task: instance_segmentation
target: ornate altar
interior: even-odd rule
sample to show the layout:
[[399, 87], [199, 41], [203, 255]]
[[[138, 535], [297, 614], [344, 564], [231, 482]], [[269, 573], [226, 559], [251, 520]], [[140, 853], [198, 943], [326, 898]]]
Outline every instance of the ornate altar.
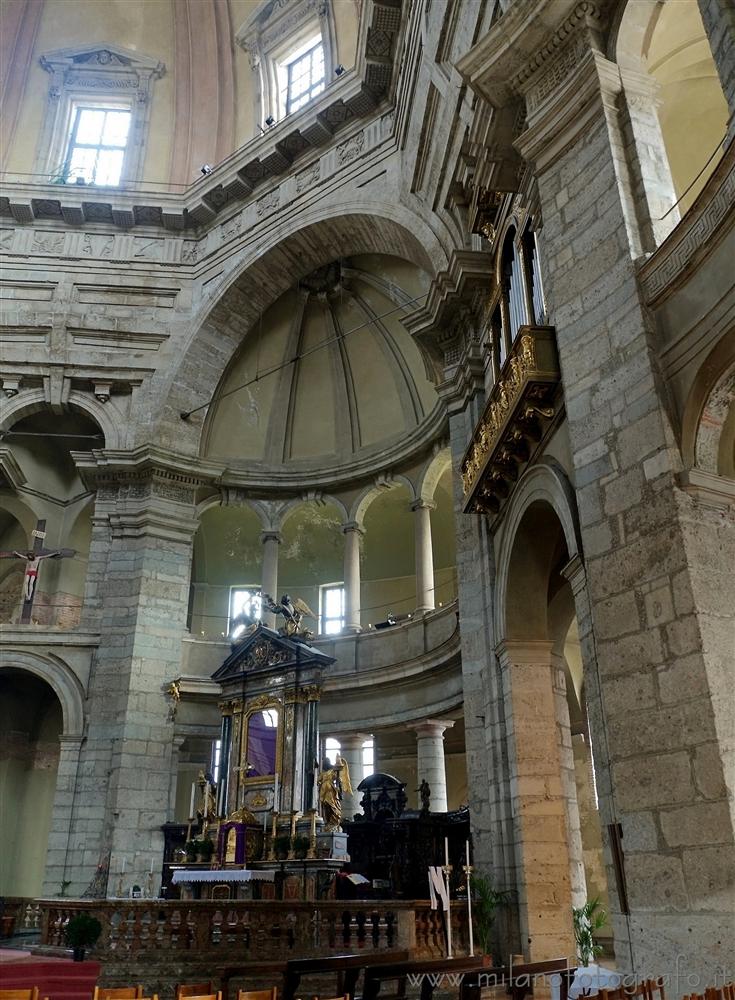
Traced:
[[346, 834], [324, 823], [320, 808], [320, 786], [324, 787], [324, 774], [318, 763], [319, 730], [318, 711], [323, 671], [335, 660], [311, 646], [301, 635], [283, 635], [259, 623], [251, 626], [213, 677], [222, 687], [222, 714], [220, 779], [216, 791], [216, 810], [218, 819], [217, 860], [223, 869], [247, 863], [249, 870], [267, 869], [276, 871], [275, 894], [282, 898], [317, 898], [333, 894], [334, 875], [348, 858]]

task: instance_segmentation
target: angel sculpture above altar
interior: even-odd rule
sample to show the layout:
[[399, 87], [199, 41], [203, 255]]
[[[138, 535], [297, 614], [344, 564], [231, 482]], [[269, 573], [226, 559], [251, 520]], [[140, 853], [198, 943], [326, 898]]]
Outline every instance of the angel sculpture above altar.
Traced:
[[292, 599], [287, 593], [282, 596], [280, 603], [276, 603], [270, 595], [263, 593], [262, 600], [263, 606], [276, 615], [283, 615], [284, 623], [279, 631], [285, 636], [290, 637], [297, 636], [306, 639], [313, 638], [313, 632], [302, 627], [303, 618], [308, 617], [316, 621], [316, 616], [305, 602], [299, 598]]
[[351, 784], [348, 763], [343, 757], [337, 755], [334, 766], [326, 759], [318, 776], [318, 795], [326, 832], [341, 830], [342, 810], [342, 799], [344, 794], [352, 795], [353, 790]]

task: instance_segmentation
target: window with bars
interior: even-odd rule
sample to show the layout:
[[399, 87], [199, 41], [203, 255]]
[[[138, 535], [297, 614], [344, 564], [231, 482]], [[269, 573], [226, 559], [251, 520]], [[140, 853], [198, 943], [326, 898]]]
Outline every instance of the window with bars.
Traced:
[[72, 116], [72, 123], [65, 163], [65, 179], [70, 183], [76, 183], [79, 178], [89, 184], [115, 186], [120, 183], [130, 128], [131, 111], [119, 108], [87, 107], [75, 106]]
[[246, 615], [252, 619], [260, 620], [262, 611], [262, 600], [260, 588], [253, 585], [244, 587], [231, 587], [230, 592], [230, 603], [228, 625], [228, 634], [230, 638], [235, 638], [246, 629], [245, 623], [235, 621], [242, 615]]
[[289, 56], [284, 64], [285, 76], [285, 111], [288, 115], [306, 105], [325, 89], [325, 62], [324, 49], [321, 36], [317, 36], [308, 40]]
[[325, 635], [339, 634], [345, 626], [345, 589], [342, 582], [332, 584], [328, 584], [320, 586], [319, 617], [319, 633]]

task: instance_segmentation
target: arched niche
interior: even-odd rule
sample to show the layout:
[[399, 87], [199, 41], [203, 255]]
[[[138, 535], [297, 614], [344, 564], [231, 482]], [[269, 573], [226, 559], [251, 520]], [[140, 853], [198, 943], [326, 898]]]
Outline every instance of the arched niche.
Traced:
[[253, 472], [276, 473], [280, 480], [291, 471], [292, 485], [307, 471], [324, 476], [332, 470], [343, 478], [370, 471], [415, 450], [436, 434], [436, 416], [441, 407], [419, 349], [401, 323], [405, 303], [414, 301], [427, 291], [427, 275], [408, 261], [382, 254], [365, 254], [331, 260], [294, 283], [244, 333], [217, 388], [214, 402], [209, 406], [202, 435], [202, 456]]
[[41, 893], [55, 792], [63, 721], [62, 706], [53, 688], [37, 675], [3, 664], [0, 674], [0, 785], [2, 789], [4, 806], [0, 813], [0, 837], [3, 847], [0, 857], [0, 882], [6, 895], [33, 898]]
[[687, 398], [682, 419], [682, 457], [686, 468], [695, 468], [713, 475], [735, 478], [735, 330], [730, 330], [719, 342], [706, 358], [697, 372]]
[[613, 56], [621, 66], [648, 73], [656, 85], [659, 121], [672, 178], [682, 214], [692, 203], [719, 161], [716, 154], [707, 166], [707, 161], [725, 138], [728, 116], [727, 105], [696, 0], [628, 0], [619, 15], [617, 31], [613, 33]]
[[[53, 412], [47, 404], [40, 404], [15, 413], [16, 418], [4, 433], [3, 440], [22, 472], [25, 481], [15, 494], [0, 499], [0, 505], [22, 518], [27, 534], [26, 549], [34, 543], [31, 533], [39, 519], [45, 522], [44, 548], [49, 549], [65, 548], [75, 550], [73, 555], [41, 562], [31, 619], [38, 624], [61, 628], [74, 628], [80, 621], [91, 536], [91, 516], [93, 499], [79, 475], [72, 453], [105, 447], [105, 438], [98, 424], [77, 407], [69, 407], [60, 413]], [[32, 508], [32, 517], [21, 515]]]

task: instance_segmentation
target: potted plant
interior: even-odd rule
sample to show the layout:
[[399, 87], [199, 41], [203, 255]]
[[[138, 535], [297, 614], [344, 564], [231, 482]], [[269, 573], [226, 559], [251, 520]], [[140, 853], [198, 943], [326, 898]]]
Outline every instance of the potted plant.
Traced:
[[281, 860], [287, 857], [290, 845], [290, 836], [286, 834], [275, 836], [274, 845], [276, 857]]
[[305, 859], [309, 849], [310, 841], [309, 837], [305, 836], [296, 836], [294, 839], [294, 853], [297, 859]]
[[66, 942], [73, 950], [73, 961], [78, 962], [84, 961], [85, 949], [95, 944], [100, 936], [102, 929], [100, 921], [86, 912], [81, 912], [69, 919], [65, 931]]
[[474, 937], [480, 953], [489, 957], [492, 965], [492, 959], [490, 955], [490, 941], [497, 909], [509, 903], [512, 893], [508, 890], [496, 890], [492, 885], [490, 879], [482, 875], [472, 874], [470, 878], [470, 886], [472, 894], [472, 908]]
[[198, 854], [201, 860], [206, 863], [210, 863], [215, 849], [214, 841], [207, 837], [206, 837], [198, 842]]
[[600, 902], [599, 897], [587, 901], [581, 908], [572, 907], [573, 922], [578, 960], [581, 966], [586, 968], [593, 964], [595, 958], [602, 953], [603, 947], [595, 941], [595, 935], [606, 923], [607, 915]]

